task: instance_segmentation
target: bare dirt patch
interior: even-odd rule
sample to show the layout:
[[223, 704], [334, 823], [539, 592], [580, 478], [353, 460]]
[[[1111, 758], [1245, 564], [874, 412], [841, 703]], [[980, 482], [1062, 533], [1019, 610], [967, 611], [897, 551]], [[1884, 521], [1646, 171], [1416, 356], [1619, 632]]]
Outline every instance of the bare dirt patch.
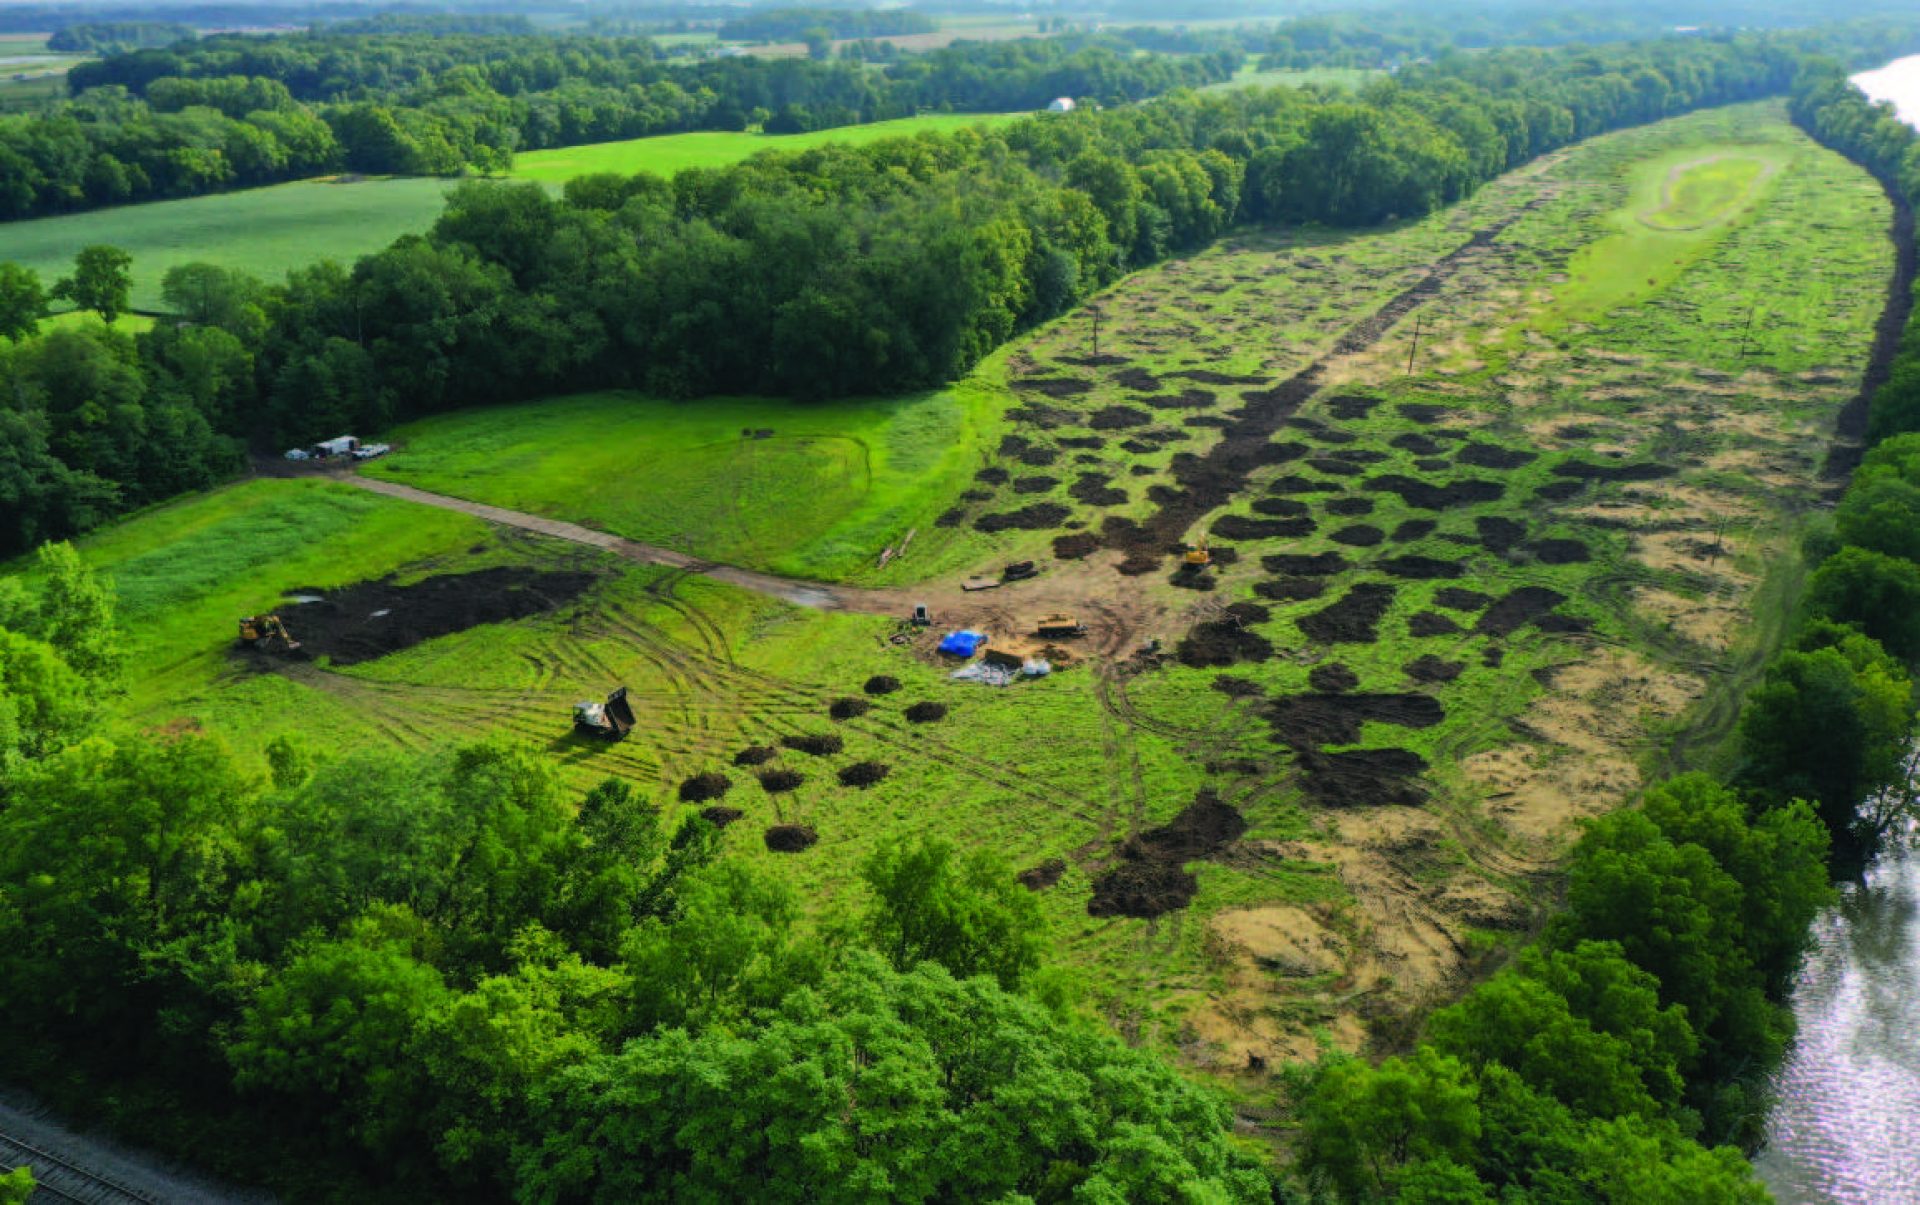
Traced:
[[1436, 580], [1457, 578], [1465, 574], [1465, 566], [1459, 562], [1430, 557], [1409, 555], [1385, 558], [1375, 563], [1375, 568], [1391, 576], [1407, 580]]
[[1325, 694], [1342, 694], [1352, 690], [1359, 685], [1359, 676], [1348, 666], [1337, 662], [1316, 666], [1309, 672], [1309, 683], [1313, 690]]
[[1326, 511], [1330, 514], [1346, 517], [1355, 517], [1367, 515], [1373, 512], [1376, 506], [1373, 499], [1362, 497], [1344, 497], [1329, 500], [1325, 505]]
[[1409, 616], [1408, 627], [1410, 635], [1419, 638], [1427, 638], [1459, 634], [1463, 629], [1452, 619], [1433, 611], [1422, 611]]
[[1427, 519], [1409, 519], [1399, 523], [1389, 537], [1395, 543], [1408, 543], [1422, 539], [1432, 534], [1438, 526], [1436, 521]]
[[1133, 407], [1112, 405], [1093, 412], [1089, 417], [1086, 425], [1095, 430], [1115, 430], [1149, 426], [1153, 420], [1150, 412]]
[[1378, 638], [1378, 625], [1392, 604], [1396, 591], [1391, 585], [1379, 583], [1363, 583], [1353, 587], [1337, 602], [1319, 611], [1301, 617], [1296, 621], [1302, 632], [1311, 639], [1324, 643], [1375, 643]]
[[1329, 534], [1328, 538], [1334, 542], [1353, 547], [1375, 547], [1385, 540], [1386, 534], [1380, 527], [1364, 524], [1357, 524], [1341, 528]]
[[1427, 694], [1373, 694], [1341, 692], [1305, 694], [1278, 698], [1267, 704], [1267, 716], [1278, 741], [1297, 750], [1310, 751], [1324, 745], [1347, 745], [1359, 741], [1363, 725], [1370, 722], [1420, 729], [1432, 727], [1443, 721], [1446, 713], [1437, 699]]
[[305, 652], [343, 666], [370, 661], [433, 639], [488, 624], [512, 621], [552, 611], [579, 598], [598, 580], [593, 573], [502, 567], [468, 573], [433, 576], [408, 585], [397, 585], [390, 578], [301, 595], [315, 600], [285, 604], [279, 612]]
[[1312, 534], [1316, 526], [1313, 520], [1305, 518], [1289, 518], [1257, 519], [1239, 515], [1228, 514], [1219, 517], [1210, 527], [1211, 534], [1225, 539], [1242, 540], [1275, 539], [1296, 539]]
[[1538, 458], [1538, 453], [1478, 443], [1468, 443], [1455, 454], [1454, 459], [1457, 464], [1475, 467], [1500, 470], [1510, 470], [1525, 466]]
[[1344, 556], [1334, 551], [1316, 554], [1273, 554], [1262, 557], [1262, 566], [1270, 573], [1300, 576], [1334, 576], [1351, 567]]
[[1311, 600], [1321, 597], [1325, 594], [1328, 584], [1324, 579], [1307, 577], [1283, 577], [1258, 581], [1252, 586], [1255, 594], [1270, 601], [1287, 602]]

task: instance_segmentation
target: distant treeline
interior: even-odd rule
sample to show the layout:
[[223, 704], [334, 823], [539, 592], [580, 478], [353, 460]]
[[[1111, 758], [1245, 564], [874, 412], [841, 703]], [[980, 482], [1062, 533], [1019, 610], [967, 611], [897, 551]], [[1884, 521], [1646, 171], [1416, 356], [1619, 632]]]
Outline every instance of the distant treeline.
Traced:
[[798, 42], [817, 30], [834, 40], [871, 38], [929, 33], [938, 29], [934, 20], [923, 13], [907, 8], [877, 9], [782, 8], [753, 10], [725, 21], [718, 27], [718, 37], [725, 40], [756, 42]]
[[78, 23], [62, 27], [50, 35], [47, 44], [49, 50], [66, 53], [113, 54], [138, 49], [164, 46], [194, 39], [197, 35], [193, 27], [169, 22], [145, 21]]

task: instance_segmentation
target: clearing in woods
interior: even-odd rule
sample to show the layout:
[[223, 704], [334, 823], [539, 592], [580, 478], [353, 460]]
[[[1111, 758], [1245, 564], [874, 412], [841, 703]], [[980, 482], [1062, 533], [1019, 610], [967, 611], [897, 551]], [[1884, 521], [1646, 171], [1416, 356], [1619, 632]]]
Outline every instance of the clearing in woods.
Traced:
[[[1716, 110], [1606, 137], [1514, 172], [1448, 212], [1380, 231], [1242, 231], [1202, 253], [1129, 276], [1079, 313], [1022, 337], [943, 395], [835, 406], [600, 396], [431, 420], [405, 430], [383, 477], [768, 569], [849, 582], [934, 605], [935, 628], [910, 630], [894, 616], [808, 609], [708, 578], [318, 479], [256, 480], [138, 516], [87, 541], [85, 553], [119, 583], [141, 671], [120, 711], [125, 724], [203, 726], [253, 750], [277, 734], [423, 750], [486, 733], [547, 747], [577, 784], [620, 773], [678, 809], [678, 786], [701, 774], [698, 805], [729, 808], [728, 854], [774, 866], [826, 910], [852, 898], [855, 865], [882, 837], [929, 832], [995, 847], [1044, 899], [1054, 959], [1076, 966], [1115, 1025], [1259, 1099], [1274, 1060], [1399, 1039], [1407, 1015], [1448, 996], [1538, 920], [1575, 819], [1618, 805], [1651, 773], [1710, 756], [1771, 633], [1753, 626], [1795, 588], [1782, 555], [1823, 490], [1817, 468], [1864, 365], [1893, 264], [1887, 200], [1871, 180], [1760, 104]], [[952, 680], [932, 642], [962, 621], [1008, 637], [1054, 608], [1077, 612], [1090, 634], [1060, 641], [1052, 676], [1000, 690]], [[354, 664], [257, 660], [232, 653], [235, 616], [319, 605]], [[567, 735], [569, 704], [630, 685], [640, 728], [610, 748]], [[346, 599], [456, 599], [464, 591], [521, 591], [463, 616], [423, 601], [398, 635], [354, 628]], [[1687, 241], [1617, 293], [1595, 284], [1594, 246], [1629, 237]], [[1031, 557], [1037, 579], [969, 595], [959, 578]], [[1207, 533], [1213, 568], [1182, 572], [1169, 545]], [[1648, 214], [1683, 215], [1690, 231], [1653, 230]], [[875, 554], [917, 535], [884, 569]], [[338, 591], [392, 575], [374, 595]]]

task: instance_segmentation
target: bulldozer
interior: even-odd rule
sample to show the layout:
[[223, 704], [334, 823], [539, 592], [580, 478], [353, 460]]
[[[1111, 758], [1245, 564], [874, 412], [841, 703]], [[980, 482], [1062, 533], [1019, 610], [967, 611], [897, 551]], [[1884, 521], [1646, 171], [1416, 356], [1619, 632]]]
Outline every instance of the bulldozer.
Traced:
[[1182, 558], [1182, 565], [1195, 571], [1212, 564], [1212, 556], [1206, 536], [1202, 535], [1197, 542], [1185, 551]]
[[585, 700], [574, 705], [574, 730], [579, 734], [613, 742], [625, 738], [636, 724], [636, 718], [627, 700], [628, 688], [623, 685], [609, 694], [603, 704]]
[[242, 644], [259, 651], [294, 656], [299, 654], [302, 646], [290, 633], [280, 616], [276, 614], [243, 617], [239, 622], [239, 638]]
[[1085, 636], [1086, 628], [1071, 613], [1055, 613], [1046, 614], [1035, 625], [1035, 635], [1042, 638], [1066, 638]]

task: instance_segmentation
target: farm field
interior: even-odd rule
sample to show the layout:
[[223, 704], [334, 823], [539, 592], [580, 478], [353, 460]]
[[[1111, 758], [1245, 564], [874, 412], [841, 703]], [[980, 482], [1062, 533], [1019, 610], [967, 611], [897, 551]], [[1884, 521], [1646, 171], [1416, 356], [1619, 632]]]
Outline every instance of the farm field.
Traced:
[[[727, 807], [729, 855], [773, 864], [825, 908], [881, 836], [928, 831], [995, 847], [1042, 893], [1053, 949], [1120, 1029], [1253, 1093], [1256, 1064], [1397, 1039], [1396, 1017], [1451, 994], [1536, 920], [1575, 819], [1628, 797], [1648, 773], [1710, 759], [1766, 634], [1752, 628], [1798, 586], [1774, 567], [1825, 488], [1818, 475], [1836, 413], [1856, 388], [1892, 262], [1888, 202], [1872, 181], [1759, 104], [1707, 112], [1609, 136], [1530, 165], [1434, 218], [1371, 232], [1255, 230], [1124, 280], [1098, 299], [1099, 347], [1084, 311], [1019, 338], [949, 392], [810, 408], [741, 400], [674, 403], [607, 394], [433, 420], [401, 430], [378, 476], [760, 568], [854, 583], [841, 610], [808, 610], [702, 576], [374, 495], [343, 479], [255, 480], [139, 515], [84, 542], [83, 553], [119, 585], [141, 673], [116, 722], [208, 728], [250, 753], [280, 732], [423, 751], [486, 732], [549, 749], [579, 785], [619, 773], [669, 807]], [[1051, 676], [1001, 689], [952, 680], [932, 641], [963, 622], [1007, 638], [1053, 608], [1073, 609], [1091, 631], [1060, 643]], [[233, 655], [234, 618], [277, 604], [319, 658], [286, 664]], [[567, 736], [569, 705], [630, 685], [641, 727], [611, 748]], [[1031, 556], [1037, 580], [970, 595], [959, 578]], [[765, 829], [809, 825], [819, 841], [799, 854], [768, 851]], [[679, 785], [709, 770], [731, 780], [724, 798], [679, 802]], [[1183, 571], [1170, 550], [1205, 533], [1216, 564]], [[1648, 241], [1631, 268], [1609, 276], [1609, 240]], [[913, 600], [934, 608], [931, 631], [900, 623]], [[886, 773], [863, 787], [839, 778], [870, 761]], [[884, 570], [876, 553], [917, 536]]]
[[1252, 87], [1303, 87], [1314, 85], [1348, 89], [1358, 89], [1374, 79], [1385, 76], [1383, 71], [1360, 68], [1321, 68], [1262, 70], [1250, 62], [1239, 69], [1231, 79], [1207, 86], [1201, 91], [1216, 91]]

